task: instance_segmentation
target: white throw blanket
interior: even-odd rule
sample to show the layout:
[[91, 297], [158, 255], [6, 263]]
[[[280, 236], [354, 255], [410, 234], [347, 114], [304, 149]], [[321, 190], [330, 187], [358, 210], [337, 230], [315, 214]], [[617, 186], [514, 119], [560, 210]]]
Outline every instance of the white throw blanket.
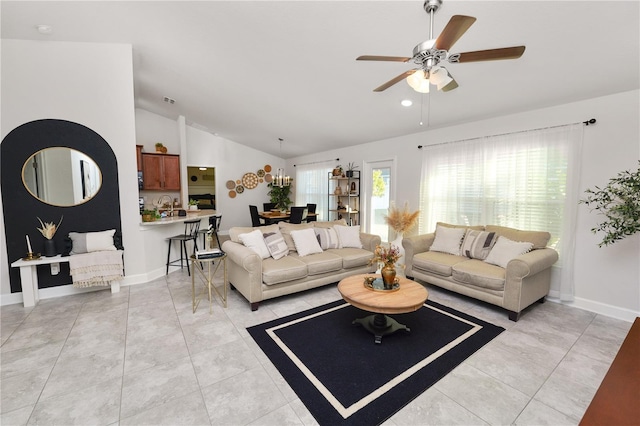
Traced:
[[98, 251], [89, 253], [71, 255], [69, 259], [70, 273], [72, 277], [74, 287], [109, 286], [111, 281], [120, 280], [123, 278], [123, 260], [121, 251]]

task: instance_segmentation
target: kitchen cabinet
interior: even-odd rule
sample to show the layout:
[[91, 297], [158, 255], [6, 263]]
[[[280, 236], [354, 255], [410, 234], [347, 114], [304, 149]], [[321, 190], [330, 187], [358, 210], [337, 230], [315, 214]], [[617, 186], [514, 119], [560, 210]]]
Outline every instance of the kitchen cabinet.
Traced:
[[180, 160], [179, 155], [142, 153], [143, 187], [144, 190], [163, 190], [180, 191]]
[[143, 166], [142, 163], [142, 155], [143, 145], [136, 145], [136, 151], [137, 169], [138, 171], [142, 171]]

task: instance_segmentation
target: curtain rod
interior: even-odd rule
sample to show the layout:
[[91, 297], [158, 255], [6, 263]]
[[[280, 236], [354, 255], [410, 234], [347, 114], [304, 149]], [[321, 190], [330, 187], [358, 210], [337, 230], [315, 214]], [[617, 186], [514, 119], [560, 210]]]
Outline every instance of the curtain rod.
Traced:
[[[494, 135], [484, 136], [471, 138], [454, 141], [444, 142], [428, 145], [429, 147], [434, 146], [443, 145], [453, 143], [463, 142], [476, 139], [479, 139], [483, 137], [491, 137], [502, 136], [531, 131], [539, 130], [543, 130], [563, 127], [576, 124], [579, 124], [579, 122], [574, 122], [576, 123], [572, 123], [560, 125], [545, 127], [533, 129], [511, 132]], [[596, 124], [596, 118], [592, 118], [581, 123], [587, 126], [591, 124]], [[424, 145], [418, 145], [418, 149], [422, 149]]]
[[[330, 162], [335, 160], [330, 159], [329, 160], [315, 161], [316, 162], [300, 163], [299, 165], [309, 165], [321, 163], [325, 163]], [[336, 158], [335, 161], [339, 161], [339, 158]], [[298, 166], [295, 164], [294, 163], [294, 167]]]

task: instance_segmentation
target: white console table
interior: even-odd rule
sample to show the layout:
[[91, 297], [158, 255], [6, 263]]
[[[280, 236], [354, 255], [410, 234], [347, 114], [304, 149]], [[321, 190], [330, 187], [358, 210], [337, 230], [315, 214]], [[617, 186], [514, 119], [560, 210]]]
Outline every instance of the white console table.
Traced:
[[[36, 305], [39, 300], [39, 293], [37, 267], [39, 265], [50, 265], [51, 275], [57, 275], [60, 271], [60, 263], [69, 263], [69, 257], [62, 257], [60, 254], [53, 257], [42, 257], [36, 260], [26, 260], [20, 259], [12, 263], [10, 267], [16, 267], [20, 268], [20, 274], [22, 290], [23, 302], [24, 307], [31, 307]], [[111, 292], [115, 293], [119, 292], [119, 282], [114, 282], [111, 286]]]

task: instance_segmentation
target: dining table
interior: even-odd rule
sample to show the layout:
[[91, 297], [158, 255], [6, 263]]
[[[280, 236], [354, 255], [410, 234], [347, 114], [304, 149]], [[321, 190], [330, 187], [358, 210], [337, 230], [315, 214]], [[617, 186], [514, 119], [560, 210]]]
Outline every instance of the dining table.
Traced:
[[[264, 211], [259, 213], [259, 217], [265, 220], [265, 224], [270, 224], [277, 223], [283, 221], [288, 221], [290, 218], [290, 211], [283, 212], [281, 211]], [[307, 218], [311, 217], [315, 217], [318, 213], [308, 213]]]

